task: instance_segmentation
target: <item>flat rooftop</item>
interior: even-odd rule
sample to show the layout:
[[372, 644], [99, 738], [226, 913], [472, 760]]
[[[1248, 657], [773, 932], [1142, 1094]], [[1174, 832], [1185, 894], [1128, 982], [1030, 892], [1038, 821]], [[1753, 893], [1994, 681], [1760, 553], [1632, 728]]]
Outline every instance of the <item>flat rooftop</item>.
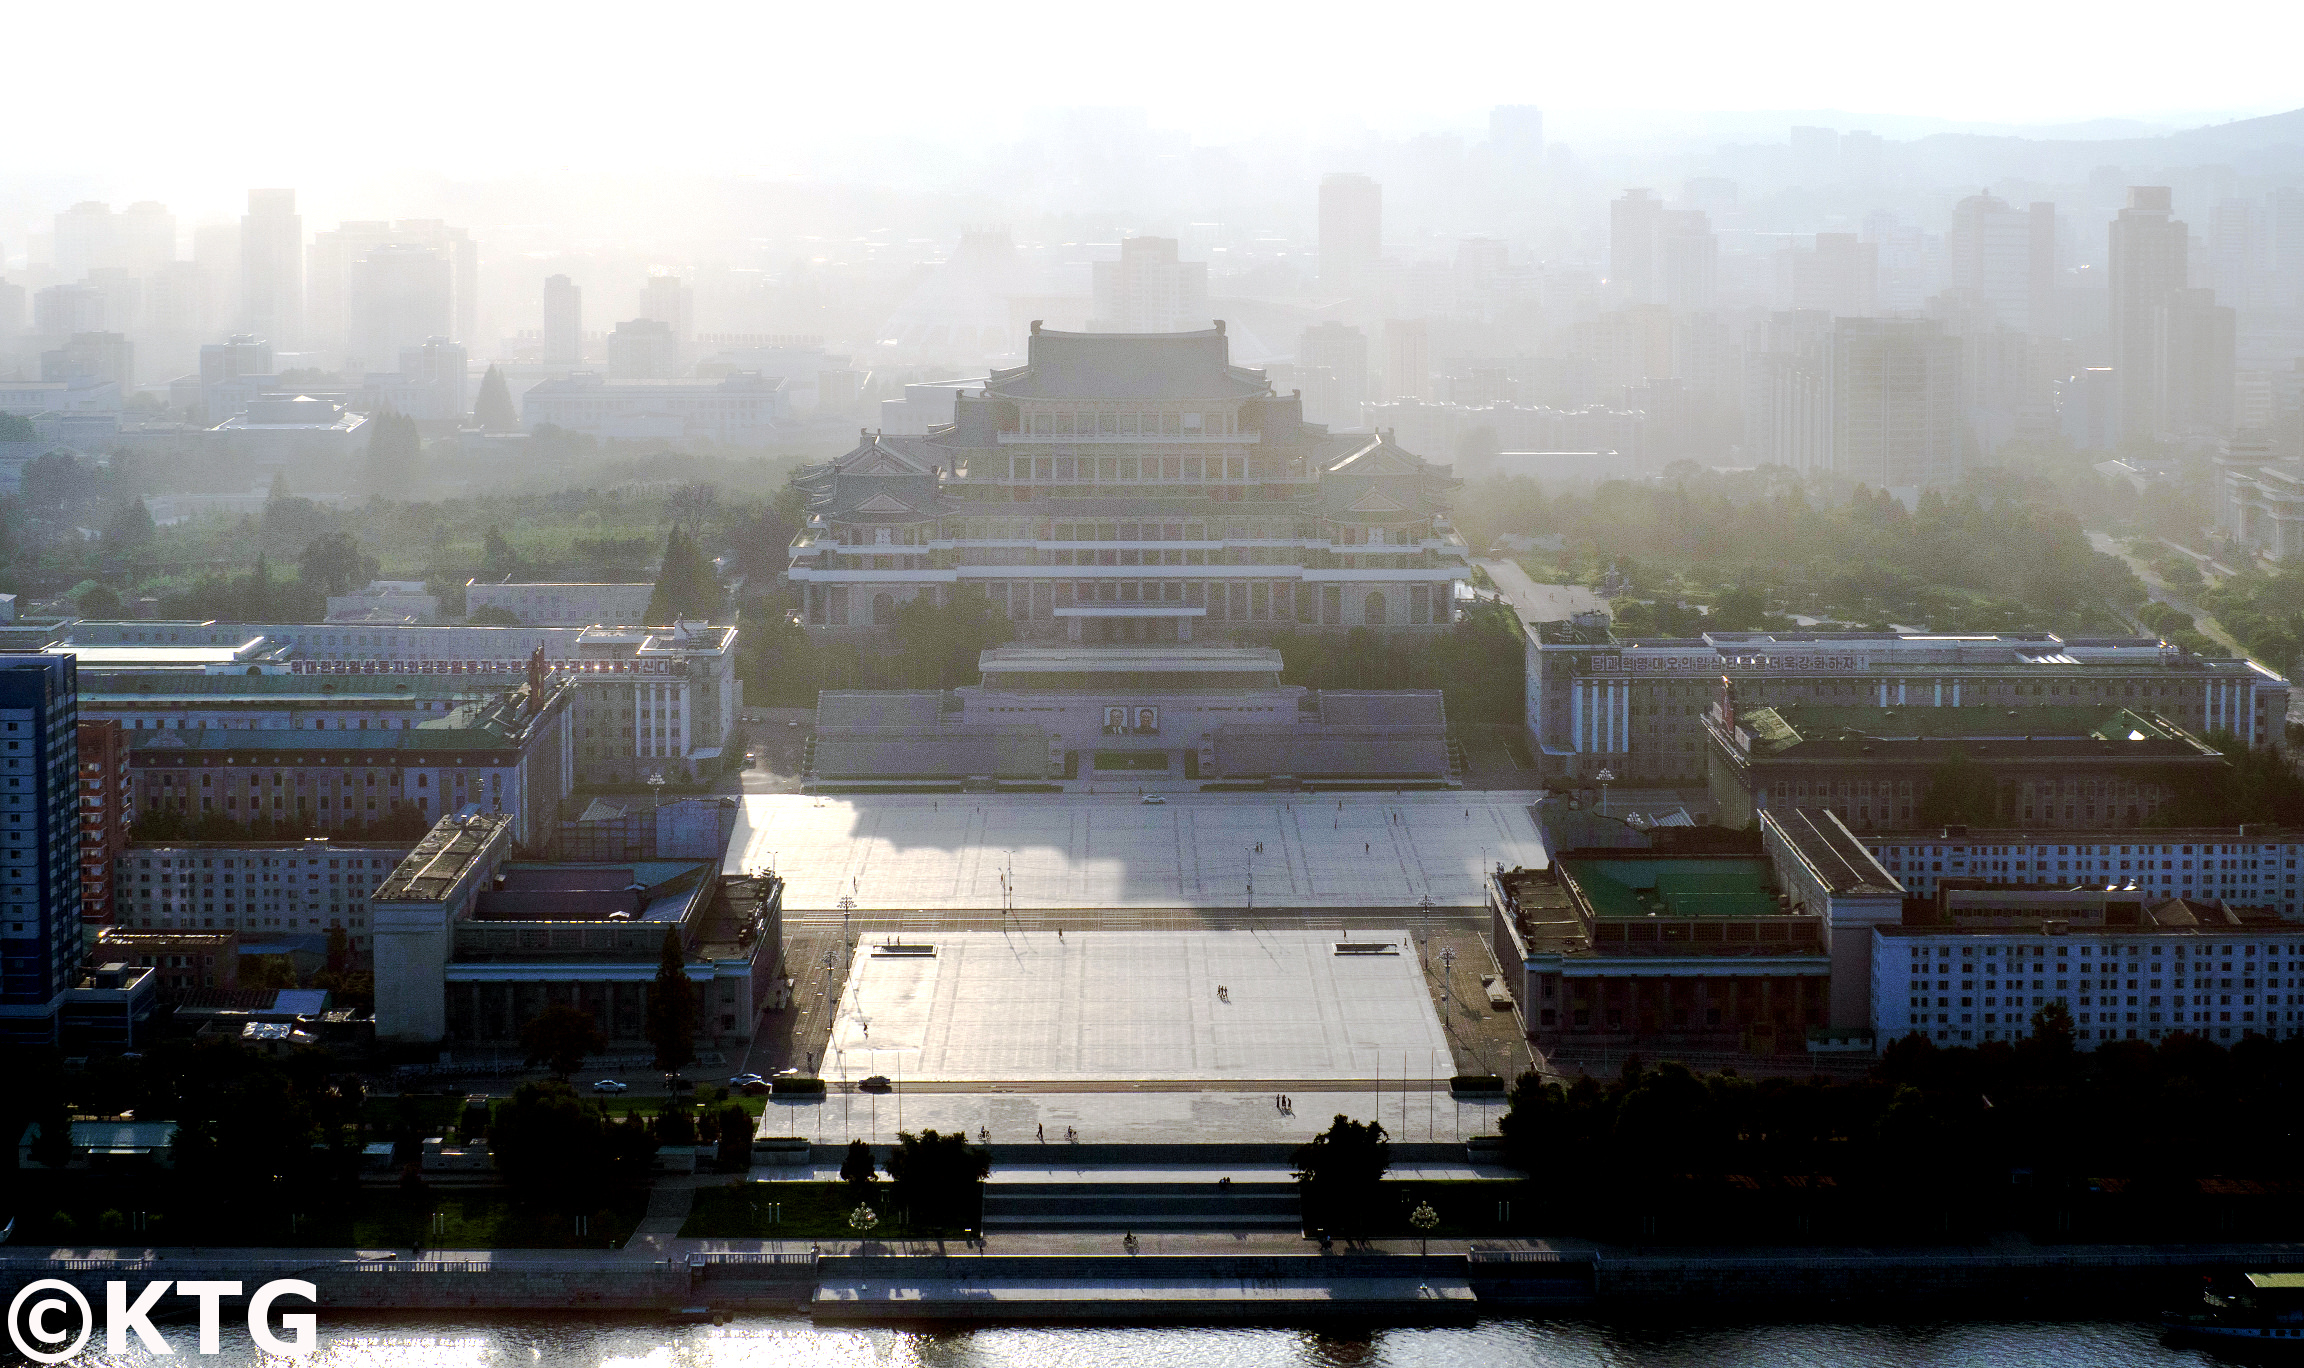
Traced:
[[506, 862], [497, 873], [502, 886], [481, 892], [475, 900], [474, 918], [483, 921], [601, 921], [617, 918], [638, 922], [680, 923], [698, 896], [711, 888], [709, 863], [693, 861], [655, 860], [591, 864], [579, 863]]
[[1036, 909], [1146, 908], [1243, 909], [1252, 877], [1255, 908], [1415, 908], [1426, 895], [1440, 908], [1484, 906], [1482, 862], [1534, 868], [1545, 865], [1545, 851], [1530, 810], [1537, 793], [1504, 791], [1329, 795], [1168, 793], [1162, 806], [1142, 806], [1131, 788], [1116, 795], [747, 795], [724, 859], [725, 873], [774, 868], [786, 881], [787, 911], [826, 911], [848, 896], [862, 910], [995, 910], [1003, 906], [1004, 875], [1014, 907]]
[[2154, 743], [2150, 754], [2186, 753], [2215, 754], [2188, 732], [2156, 713], [2119, 707], [2073, 707], [2041, 706], [2010, 709], [1971, 707], [1843, 707], [1791, 704], [1738, 710], [1736, 724], [1751, 735], [1753, 754], [1763, 756], [1817, 748], [1844, 750], [1853, 745], [1908, 748], [1949, 743], [2007, 743], [2042, 753], [2096, 753], [2096, 743]]
[[1278, 671], [1283, 667], [1282, 656], [1277, 649], [1257, 647], [1203, 646], [1186, 643], [1161, 646], [998, 646], [980, 653], [979, 670], [1013, 673], [1076, 672], [1115, 673], [1229, 671]]
[[1779, 916], [1770, 863], [1764, 859], [1728, 857], [1693, 857], [1677, 859], [1575, 858], [1561, 860], [1559, 868], [1583, 889], [1594, 914], [1600, 918], [1740, 916]]
[[372, 902], [432, 902], [448, 897], [468, 867], [484, 852], [495, 835], [510, 825], [510, 816], [476, 815], [437, 823], [370, 897]]
[[1412, 1070], [1446, 1069], [1450, 1050], [1408, 933], [1356, 931], [1350, 941], [1393, 945], [1392, 953], [1338, 953], [1336, 931], [1081, 931], [1061, 937], [1049, 932], [955, 932], [917, 939], [934, 953], [875, 953], [875, 943], [860, 944], [823, 1072], [852, 1079], [880, 1073], [910, 1081], [1287, 1080], [1398, 1078], [1407, 1059]]

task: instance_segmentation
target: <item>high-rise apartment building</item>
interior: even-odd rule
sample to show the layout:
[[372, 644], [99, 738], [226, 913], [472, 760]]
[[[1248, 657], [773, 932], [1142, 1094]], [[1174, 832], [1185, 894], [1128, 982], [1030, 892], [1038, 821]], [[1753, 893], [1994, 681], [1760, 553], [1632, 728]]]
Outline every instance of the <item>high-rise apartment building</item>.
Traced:
[[693, 337], [693, 289], [676, 276], [657, 275], [647, 278], [642, 290], [639, 317], [662, 323], [668, 328], [676, 349], [684, 354]]
[[619, 321], [606, 340], [607, 375], [612, 379], [666, 379], [679, 378], [679, 346], [670, 323], [647, 318]]
[[303, 238], [301, 217], [296, 211], [294, 189], [251, 189], [248, 198], [248, 211], [240, 223], [240, 330], [271, 338], [276, 343], [293, 347], [302, 336], [303, 306]]
[[104, 925], [115, 920], [114, 862], [128, 846], [128, 809], [132, 799], [127, 747], [119, 720], [80, 720], [76, 727], [76, 746], [79, 771], [78, 803], [80, 808], [79, 845], [82, 908], [81, 919], [88, 924]]
[[392, 244], [371, 249], [354, 267], [350, 276], [349, 321], [344, 353], [347, 370], [380, 370], [393, 362], [404, 348], [421, 346], [427, 339], [452, 336], [454, 306], [453, 265], [433, 248], [412, 244]]
[[1778, 296], [1790, 310], [1817, 310], [1834, 317], [1869, 317], [1879, 310], [1879, 246], [1850, 233], [1816, 233], [1812, 248], [1791, 247], [1778, 254]]
[[1658, 276], [1656, 258], [1658, 221], [1663, 207], [1649, 188], [1629, 189], [1610, 205], [1609, 282], [1620, 302], [1647, 303], [1656, 300]]
[[1754, 329], [1746, 348], [1751, 358], [1745, 371], [1744, 398], [1747, 449], [1756, 463], [1782, 465], [1804, 473], [1819, 472], [1828, 467], [1830, 406], [1828, 400], [1826, 356], [1830, 349], [1832, 318], [1822, 311], [1789, 311], [1773, 314], [1767, 324]]
[[148, 275], [176, 257], [176, 221], [163, 204], [149, 201], [136, 203], [115, 214], [106, 203], [90, 201], [76, 204], [54, 217], [54, 258], [59, 276], [75, 281], [90, 271], [115, 267], [139, 276]]
[[1653, 257], [1655, 273], [1655, 301], [1678, 313], [1700, 312], [1713, 308], [1717, 302], [1718, 242], [1707, 216], [1702, 210], [1665, 210], [1656, 215], [1656, 238]]
[[123, 333], [105, 331], [76, 333], [68, 337], [63, 346], [41, 354], [42, 380], [68, 380], [79, 377], [91, 377], [112, 382], [125, 392], [134, 386], [135, 346]]
[[1306, 328], [1300, 338], [1296, 369], [1303, 394], [1305, 420], [1335, 427], [1359, 426], [1361, 403], [1369, 397], [1368, 378], [1369, 354], [1368, 339], [1359, 327], [1332, 320]]
[[1958, 340], [1945, 335], [1935, 320], [1842, 318], [1835, 320], [1827, 364], [1831, 472], [1841, 477], [1899, 493], [1958, 482], [1961, 465]]
[[1365, 290], [1381, 259], [1382, 231], [1382, 191], [1379, 184], [1367, 176], [1354, 173], [1332, 173], [1323, 178], [1319, 192], [1319, 275], [1323, 288], [1356, 292]]
[[151, 333], [194, 341], [213, 332], [215, 321], [215, 285], [207, 270], [193, 261], [165, 262], [145, 280], [145, 326]]
[[581, 291], [566, 274], [547, 277], [544, 285], [542, 341], [544, 362], [551, 365], [564, 364], [573, 365], [582, 363], [582, 332]]
[[2207, 282], [2220, 302], [2243, 311], [2255, 303], [2265, 257], [2261, 213], [2255, 203], [2234, 197], [2219, 201], [2210, 211], [2207, 238]]
[[2216, 292], [2205, 287], [2168, 290], [2153, 315], [2152, 348], [2153, 406], [2163, 433], [2182, 436], [2218, 436], [2232, 428], [2235, 390], [2236, 310], [2218, 304]]
[[388, 405], [398, 412], [417, 417], [461, 418], [469, 413], [469, 373], [467, 348], [442, 337], [433, 337], [414, 347], [403, 348], [398, 355], [397, 381], [391, 386], [416, 402]]
[[1093, 314], [1088, 325], [1089, 331], [1121, 333], [1190, 331], [1208, 327], [1212, 320], [1208, 310], [1206, 263], [1179, 261], [1179, 244], [1174, 239], [1139, 237], [1123, 240], [1118, 261], [1093, 263]]
[[[2052, 290], [2055, 267], [2055, 205], [2035, 205], [2024, 211], [1989, 193], [1984, 196], [1968, 196], [1951, 210], [1951, 230], [1945, 234], [1945, 252], [1951, 268], [1951, 291], [1998, 321], [2021, 332], [2039, 332], [2032, 307], [2044, 290]], [[2041, 263], [2041, 233], [2046, 233], [2046, 263]], [[2052, 281], [2038, 279], [2044, 264]]]
[[10, 789], [0, 797], [7, 861], [0, 868], [0, 1045], [53, 1045], [80, 948], [82, 896], [78, 867], [80, 827], [75, 660], [67, 655], [0, 654], [0, 765], [9, 775]]
[[307, 254], [307, 340], [312, 347], [343, 351], [348, 360], [374, 370], [388, 363], [394, 352], [362, 353], [358, 329], [358, 293], [364, 262], [381, 247], [419, 247], [431, 249], [446, 266], [448, 313], [439, 326], [427, 332], [469, 344], [477, 330], [477, 246], [466, 230], [432, 218], [392, 221], [346, 221], [333, 230], [315, 234]]
[[2109, 261], [2110, 327], [2114, 364], [2121, 392], [2122, 429], [2129, 437], [2150, 436], [2161, 431], [2155, 358], [2158, 312], [2171, 293], [2187, 285], [2187, 225], [2172, 218], [2171, 190], [2164, 186], [2136, 186], [2128, 188], [2127, 203], [2109, 227]]
[[1424, 319], [1403, 320], [1393, 319], [1385, 321], [1385, 393], [1389, 400], [1430, 398], [1432, 370], [1428, 325]]
[[100, 287], [84, 283], [70, 283], [51, 286], [37, 291], [32, 300], [32, 324], [36, 332], [53, 337], [106, 330], [109, 312], [106, 294]]

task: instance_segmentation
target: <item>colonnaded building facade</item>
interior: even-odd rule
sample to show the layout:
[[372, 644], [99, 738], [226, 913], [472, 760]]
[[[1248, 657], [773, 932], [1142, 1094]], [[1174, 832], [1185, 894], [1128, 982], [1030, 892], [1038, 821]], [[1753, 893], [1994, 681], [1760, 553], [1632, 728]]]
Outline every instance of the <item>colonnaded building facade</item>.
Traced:
[[[1605, 769], [1620, 779], [1699, 784], [1706, 772], [1705, 714], [1727, 677], [1744, 705], [1917, 709], [2131, 708], [2162, 714], [2194, 737], [2228, 731], [2250, 746], [2272, 744], [2283, 735], [2290, 683], [2252, 660], [2202, 657], [2152, 637], [2084, 638], [2048, 634], [1936, 634], [1877, 632], [1717, 632], [1684, 639], [1617, 637], [1603, 614], [1533, 625], [1526, 639], [1526, 726], [1546, 777], [1588, 780]], [[1948, 718], [1945, 733], [1964, 728]]]
[[1303, 420], [1300, 397], [1275, 393], [1260, 370], [1231, 365], [1222, 321], [1210, 330], [1167, 334], [1058, 333], [1033, 325], [1026, 366], [998, 371], [956, 399], [954, 421], [920, 436], [865, 432], [855, 451], [794, 477], [809, 499], [809, 524], [793, 542], [790, 569], [809, 627], [825, 633], [871, 629], [923, 594], [945, 603], [959, 590], [978, 590], [1028, 638], [1102, 642], [1185, 642], [1206, 634], [1252, 641], [1284, 627], [1436, 631], [1452, 622], [1456, 587], [1469, 577], [1468, 549], [1447, 518], [1453, 472], [1398, 448], [1382, 433], [1334, 433]]

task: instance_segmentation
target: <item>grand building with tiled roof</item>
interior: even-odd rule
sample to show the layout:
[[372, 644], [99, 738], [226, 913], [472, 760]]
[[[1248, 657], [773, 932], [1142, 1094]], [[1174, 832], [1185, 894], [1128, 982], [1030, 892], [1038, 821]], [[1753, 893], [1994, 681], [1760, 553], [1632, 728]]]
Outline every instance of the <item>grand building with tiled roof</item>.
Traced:
[[865, 433], [854, 451], [794, 477], [809, 499], [809, 524], [793, 544], [790, 572], [810, 628], [830, 633], [884, 626], [899, 604], [979, 591], [1028, 638], [1146, 642], [1261, 638], [1285, 627], [1408, 633], [1445, 628], [1469, 559], [1446, 514], [1458, 482], [1449, 470], [1396, 447], [1383, 433], [1337, 433], [1303, 421], [1300, 398], [1275, 394], [1261, 371], [1230, 364], [1222, 322], [1210, 330], [1165, 334], [1058, 333], [1033, 326], [1026, 366], [996, 372], [957, 398], [954, 421], [920, 436]]

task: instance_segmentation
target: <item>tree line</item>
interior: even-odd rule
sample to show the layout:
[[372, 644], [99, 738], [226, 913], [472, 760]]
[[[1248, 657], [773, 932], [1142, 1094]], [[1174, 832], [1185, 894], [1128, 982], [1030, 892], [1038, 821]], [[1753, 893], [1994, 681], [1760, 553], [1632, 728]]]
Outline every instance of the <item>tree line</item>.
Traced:
[[1545, 571], [1596, 584], [1610, 568], [1631, 579], [1640, 600], [1695, 600], [1715, 609], [1701, 620], [1708, 629], [1743, 630], [1789, 625], [1794, 612], [1868, 628], [1904, 624], [1948, 630], [1996, 630], [2020, 627], [2120, 630], [2111, 606], [2142, 603], [2146, 591], [2122, 560], [2092, 550], [2077, 517], [2038, 485], [2009, 480], [1922, 491], [1911, 508], [1886, 491], [1809, 481], [1782, 466], [1724, 473], [1681, 462], [1656, 481], [1613, 482], [1547, 499], [1534, 481], [1510, 475], [1470, 486], [1461, 500], [1468, 535], [1490, 537], [1503, 532], [1557, 536], [1562, 546]]
[[1891, 1043], [1863, 1078], [1746, 1078], [1731, 1070], [1707, 1074], [1669, 1060], [1651, 1067], [1633, 1055], [1614, 1079], [1520, 1076], [1500, 1128], [1508, 1162], [1536, 1176], [1573, 1166], [1583, 1181], [1552, 1199], [1552, 1217], [1562, 1230], [1608, 1224], [1607, 1201], [1658, 1204], [1744, 1190], [1814, 1188], [1876, 1229], [2020, 1227], [2035, 1204], [2111, 1188], [2192, 1194], [2204, 1180], [2289, 1180], [2295, 1165], [2294, 1139], [2304, 1122], [2304, 1041], [2251, 1035], [2226, 1048], [2199, 1035], [2177, 1032], [2157, 1043], [2120, 1041], [2077, 1052], [2068, 1013], [2042, 1008], [2027, 1039], [1946, 1049], [1915, 1034]]

